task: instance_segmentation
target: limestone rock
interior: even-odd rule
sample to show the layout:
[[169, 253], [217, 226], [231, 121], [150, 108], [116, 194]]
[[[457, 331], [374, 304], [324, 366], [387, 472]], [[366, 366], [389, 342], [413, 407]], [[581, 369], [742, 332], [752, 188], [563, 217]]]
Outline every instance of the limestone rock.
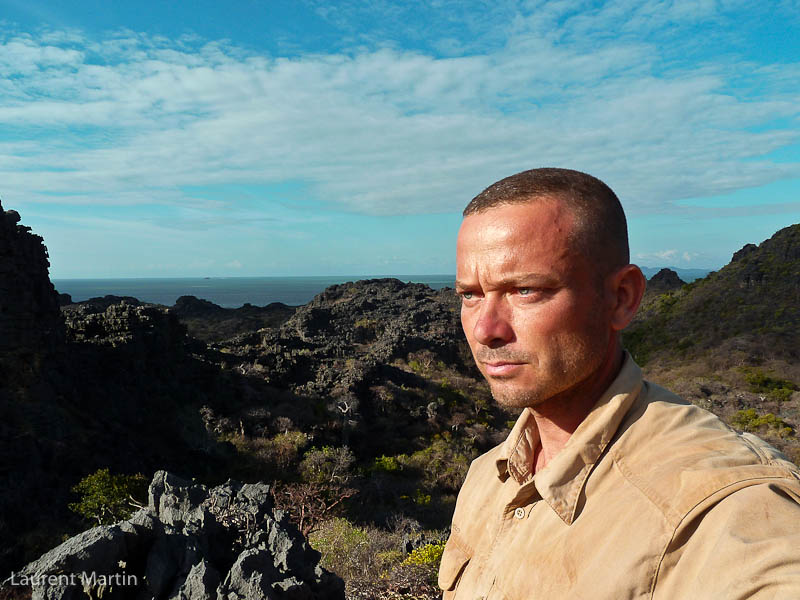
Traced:
[[[205, 486], [188, 482], [170, 473], [158, 471], [150, 485], [148, 506], [128, 520], [114, 525], [97, 527], [70, 539], [27, 566], [18, 575], [33, 578], [33, 600], [75, 600], [93, 597], [168, 600], [260, 600], [264, 599], [297, 600], [344, 600], [343, 580], [319, 567], [319, 556], [280, 511], [274, 511], [269, 486], [262, 484], [243, 484], [232, 481], [209, 490]], [[62, 575], [61, 581], [49, 575]]]

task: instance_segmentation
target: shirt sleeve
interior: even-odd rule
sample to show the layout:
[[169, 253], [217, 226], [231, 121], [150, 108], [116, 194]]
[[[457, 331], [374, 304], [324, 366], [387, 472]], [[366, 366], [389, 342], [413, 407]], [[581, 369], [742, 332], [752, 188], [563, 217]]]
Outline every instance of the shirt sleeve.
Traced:
[[726, 495], [723, 490], [694, 509], [682, 521], [668, 545], [654, 582], [652, 599], [657, 600], [739, 600], [750, 599], [763, 600], [800, 598], [800, 488], [796, 482], [753, 484]]

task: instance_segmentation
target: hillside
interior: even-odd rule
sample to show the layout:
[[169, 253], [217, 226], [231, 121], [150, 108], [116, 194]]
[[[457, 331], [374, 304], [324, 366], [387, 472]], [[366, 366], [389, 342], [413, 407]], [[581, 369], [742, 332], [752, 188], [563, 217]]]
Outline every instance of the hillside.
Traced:
[[624, 342], [649, 378], [679, 393], [693, 402], [718, 414], [736, 428], [754, 431], [783, 450], [795, 461], [800, 460], [800, 442], [795, 435], [800, 422], [800, 279], [800, 223], [779, 231], [759, 245], [748, 244], [734, 254], [730, 263], [718, 271], [691, 283], [665, 290], [652, 285], [634, 322], [624, 333]]
[[748, 244], [734, 254], [731, 262], [719, 271], [674, 290], [664, 291], [656, 301], [643, 306], [634, 323], [626, 332], [625, 342], [641, 365], [654, 360], [665, 360], [669, 357], [689, 358], [723, 346], [733, 351], [743, 351], [761, 359], [781, 359], [797, 361], [800, 356], [798, 329], [800, 322], [800, 223], [781, 230], [758, 246]]

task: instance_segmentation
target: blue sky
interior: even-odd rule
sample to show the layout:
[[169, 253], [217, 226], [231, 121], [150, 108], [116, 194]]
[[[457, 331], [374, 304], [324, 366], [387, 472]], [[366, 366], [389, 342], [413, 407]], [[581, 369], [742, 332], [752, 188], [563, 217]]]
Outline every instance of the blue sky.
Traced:
[[758, 243], [800, 216], [800, 1], [762, 3], [706, 0], [530, 1], [321, 1], [157, 2], [0, 0], [0, 194], [4, 207], [19, 210], [24, 222], [44, 237], [50, 251], [53, 278], [102, 277], [414, 274], [453, 273], [455, 239], [462, 209], [471, 197], [499, 178], [539, 165], [581, 169], [602, 178], [619, 194], [628, 215], [633, 260], [641, 265], [719, 268], [746, 242]]

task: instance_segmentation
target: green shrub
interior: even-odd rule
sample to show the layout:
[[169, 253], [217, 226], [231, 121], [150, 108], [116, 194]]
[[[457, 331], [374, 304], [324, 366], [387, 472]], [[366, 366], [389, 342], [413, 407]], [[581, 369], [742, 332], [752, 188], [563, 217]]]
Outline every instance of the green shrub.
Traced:
[[427, 544], [413, 550], [404, 561], [405, 564], [423, 566], [434, 566], [438, 569], [444, 550], [445, 542], [436, 542]]
[[269, 456], [280, 470], [285, 470], [297, 464], [301, 451], [308, 444], [309, 438], [307, 434], [299, 431], [286, 431], [275, 435], [270, 441], [269, 448], [270, 452]]
[[794, 391], [799, 387], [792, 381], [773, 376], [756, 367], [742, 367], [740, 370], [743, 374], [750, 391], [754, 393], [765, 394], [774, 400], [781, 401], [785, 401], [790, 399]]
[[355, 456], [347, 446], [337, 447], [326, 446], [321, 449], [311, 448], [305, 455], [300, 464], [300, 473], [304, 481], [311, 483], [326, 484], [335, 483], [345, 485], [349, 483], [355, 475], [352, 469], [355, 462]]
[[234, 477], [242, 479], [261, 478], [268, 476], [275, 476], [297, 469], [302, 451], [309, 442], [309, 436], [303, 432], [291, 430], [277, 434], [271, 438], [259, 437], [244, 437], [238, 434], [230, 434], [222, 437], [220, 441], [227, 441], [235, 446], [240, 457], [232, 473]]
[[753, 432], [765, 427], [773, 431], [782, 437], [792, 436], [794, 432], [793, 428], [782, 419], [771, 413], [759, 415], [755, 409], [751, 409], [740, 410], [732, 417], [731, 422], [734, 426], [743, 431]]
[[142, 474], [128, 475], [112, 475], [106, 467], [88, 475], [72, 488], [72, 491], [80, 495], [80, 500], [69, 505], [70, 509], [91, 520], [96, 520], [98, 524], [105, 525], [129, 518], [132, 514], [144, 501], [147, 495], [148, 481]]
[[335, 518], [322, 523], [318, 529], [309, 535], [309, 544], [322, 555], [321, 562], [322, 566], [336, 573], [347, 581], [364, 578], [377, 579], [386, 569], [391, 567], [392, 561], [399, 558], [396, 552], [397, 541], [388, 532], [372, 527], [358, 527], [344, 518]]
[[[441, 594], [435, 583], [444, 543], [434, 543], [418, 548], [404, 559], [404, 552], [400, 549], [404, 542], [404, 528], [397, 528], [392, 532], [373, 526], [357, 526], [342, 517], [326, 521], [308, 537], [310, 545], [322, 554], [321, 565], [342, 577], [346, 584], [346, 597], [351, 598], [391, 598], [404, 599], [440, 598]], [[421, 533], [431, 539], [440, 539], [442, 531], [426, 531]]]
[[418, 489], [415, 492], [413, 500], [416, 505], [421, 506], [427, 506], [431, 505], [432, 499], [430, 494], [425, 494], [422, 490]]
[[[402, 465], [398, 457], [383, 455], [374, 459], [372, 470], [375, 471], [387, 473], [395, 473], [402, 470]], [[406, 455], [402, 455], [404, 459]]]
[[412, 371], [418, 374], [423, 373], [424, 369], [422, 365], [418, 360], [413, 359], [408, 362], [408, 366], [410, 367]]
[[429, 487], [437, 487], [446, 491], [457, 492], [462, 484], [472, 460], [477, 457], [478, 453], [468, 440], [455, 436], [446, 431], [441, 434], [434, 435], [430, 445], [406, 458], [398, 457], [404, 464], [423, 473], [423, 484]]

